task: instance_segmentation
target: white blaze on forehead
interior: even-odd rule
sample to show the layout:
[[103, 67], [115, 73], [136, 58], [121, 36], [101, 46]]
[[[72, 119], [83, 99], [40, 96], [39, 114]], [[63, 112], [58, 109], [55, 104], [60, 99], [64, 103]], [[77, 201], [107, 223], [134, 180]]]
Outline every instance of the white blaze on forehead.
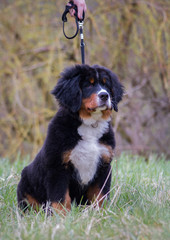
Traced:
[[96, 71], [96, 78], [99, 79], [99, 74], [97, 70]]
[[98, 93], [97, 91], [98, 96], [100, 93], [107, 93], [109, 96], [109, 93], [104, 89], [100, 87], [101, 89]]

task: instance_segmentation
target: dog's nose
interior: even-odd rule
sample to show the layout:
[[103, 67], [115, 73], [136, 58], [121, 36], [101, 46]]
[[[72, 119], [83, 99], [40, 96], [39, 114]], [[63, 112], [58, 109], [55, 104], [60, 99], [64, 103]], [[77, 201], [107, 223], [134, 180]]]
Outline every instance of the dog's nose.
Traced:
[[108, 93], [103, 91], [104, 92], [100, 92], [98, 96], [99, 96], [99, 98], [103, 101], [107, 101], [109, 96]]

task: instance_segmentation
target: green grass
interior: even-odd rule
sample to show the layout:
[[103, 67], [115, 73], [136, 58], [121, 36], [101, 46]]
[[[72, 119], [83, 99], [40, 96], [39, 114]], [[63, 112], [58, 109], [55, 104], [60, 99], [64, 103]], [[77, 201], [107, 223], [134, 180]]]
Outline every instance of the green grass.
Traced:
[[137, 239], [139, 240], [154, 239], [164, 240], [169, 239], [170, 234], [169, 230], [170, 222], [170, 162], [165, 161], [163, 157], [158, 159], [156, 156], [150, 156], [147, 162], [141, 157], [137, 156], [122, 154], [117, 160], [117, 165], [115, 159], [113, 162], [112, 188], [109, 202], [105, 204], [103, 209], [99, 209], [92, 206], [84, 208], [73, 206], [72, 211], [68, 213], [65, 218], [56, 214], [49, 216], [41, 210], [38, 214], [31, 211], [22, 218], [17, 208], [16, 191], [17, 184], [20, 178], [20, 173], [23, 167], [29, 162], [29, 158], [25, 159], [22, 162], [19, 157], [12, 165], [8, 159], [0, 159], [0, 240], [11, 239], [36, 240], [61, 239], [59, 240], [72, 239], [76, 240], [87, 239], [123, 239]]

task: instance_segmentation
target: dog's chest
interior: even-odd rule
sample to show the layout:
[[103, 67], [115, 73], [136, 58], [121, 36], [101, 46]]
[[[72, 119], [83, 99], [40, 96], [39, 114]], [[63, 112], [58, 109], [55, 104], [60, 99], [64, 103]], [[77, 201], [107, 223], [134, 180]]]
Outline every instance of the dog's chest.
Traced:
[[103, 145], [99, 143], [99, 140], [106, 131], [107, 133], [108, 127], [108, 122], [102, 121], [104, 122], [99, 122], [97, 127], [92, 127], [91, 125], [87, 125], [83, 124], [78, 128], [78, 132], [81, 137], [81, 139], [76, 146], [72, 151], [70, 156], [70, 160], [74, 166], [78, 171], [81, 181], [82, 184], [88, 184], [88, 182], [92, 180], [96, 172], [98, 164], [99, 164], [100, 157], [103, 153], [107, 154], [107, 150]]

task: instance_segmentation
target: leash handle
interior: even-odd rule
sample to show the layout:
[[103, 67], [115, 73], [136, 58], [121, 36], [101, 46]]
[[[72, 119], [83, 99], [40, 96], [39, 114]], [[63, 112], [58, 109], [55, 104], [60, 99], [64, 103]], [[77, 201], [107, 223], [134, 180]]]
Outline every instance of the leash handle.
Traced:
[[[63, 32], [64, 36], [68, 39], [72, 39], [76, 37], [78, 33], [79, 29], [78, 21], [79, 22], [83, 22], [84, 18], [85, 18], [85, 14], [83, 10], [83, 18], [81, 19], [78, 18], [78, 10], [77, 6], [72, 2], [74, 1], [69, 1], [69, 4], [71, 5], [66, 5], [65, 10], [62, 15], [63, 27]], [[74, 15], [75, 17], [76, 27], [76, 31], [74, 35], [70, 37], [67, 35], [66, 35], [64, 27], [65, 22], [67, 22], [67, 14], [68, 14], [70, 9], [72, 9], [72, 7], [75, 11]]]
[[[79, 30], [78, 21], [76, 21], [76, 31], [74, 35], [70, 37], [67, 35], [66, 35], [64, 26], [65, 24], [64, 20], [63, 22], [63, 32], [64, 36], [68, 39], [72, 39], [76, 37], [78, 33]], [[65, 17], [66, 17], [66, 16], [65, 15]]]
[[[78, 18], [78, 11], [77, 6], [72, 2], [74, 1], [69, 1], [69, 4], [71, 5], [66, 5], [66, 7], [62, 15], [63, 27], [63, 32], [64, 36], [68, 39], [72, 39], [76, 37], [78, 33], [79, 29], [79, 24], [77, 23], [82, 22], [83, 22], [84, 18], [85, 18], [85, 14], [83, 10], [83, 18], [81, 19]], [[75, 17], [76, 27], [76, 31], [74, 35], [70, 37], [66, 35], [68, 34], [65, 33], [64, 25], [67, 21], [67, 15], [69, 12], [72, 7], [75, 11], [74, 15]]]
[[78, 29], [79, 31], [78, 26], [78, 22], [76, 18], [76, 17], [75, 15], [76, 28], [77, 26], [76, 33], [72, 36], [70, 37], [66, 35], [64, 27], [65, 22], [67, 22], [67, 14], [68, 14], [70, 9], [74, 7], [74, 5], [72, 1], [69, 2], [70, 6], [68, 5], [66, 5], [65, 10], [62, 15], [63, 27], [63, 32], [64, 36], [68, 39], [72, 39], [76, 37], [78, 33]]
[[[71, 5], [66, 5], [65, 10], [62, 15], [63, 27], [63, 32], [64, 36], [68, 39], [72, 39], [76, 37], [78, 33], [79, 29], [80, 31], [80, 37], [81, 41], [80, 45], [81, 49], [81, 54], [82, 64], [85, 64], [85, 57], [84, 48], [85, 44], [84, 43], [83, 26], [85, 15], [85, 13], [83, 10], [83, 15], [82, 17], [84, 18], [80, 19], [78, 17], [78, 10], [77, 6], [72, 2], [74, 1], [69, 1], [69, 4]], [[70, 37], [66, 35], [64, 27], [65, 22], [67, 22], [67, 14], [68, 14], [70, 9], [72, 9], [72, 7], [75, 11], [74, 15], [75, 17], [76, 27], [76, 31], [74, 35]]]
[[66, 5], [64, 13], [62, 15], [62, 20], [63, 22], [67, 22], [67, 16], [66, 16], [69, 12], [69, 11], [72, 7], [75, 11], [75, 14], [74, 15], [76, 20], [80, 22], [84, 21], [85, 16], [85, 12], [83, 10], [83, 14], [82, 19], [79, 19], [78, 16], [78, 10], [77, 6], [72, 2], [74, 1], [69, 1], [69, 4], [71, 5]]

